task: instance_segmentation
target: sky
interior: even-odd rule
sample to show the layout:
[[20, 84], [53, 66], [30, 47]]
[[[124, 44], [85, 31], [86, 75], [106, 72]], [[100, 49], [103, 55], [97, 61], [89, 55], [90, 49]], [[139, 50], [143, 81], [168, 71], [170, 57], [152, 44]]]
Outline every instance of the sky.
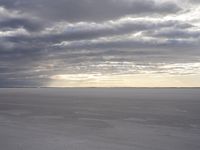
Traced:
[[200, 87], [200, 0], [0, 0], [0, 87]]

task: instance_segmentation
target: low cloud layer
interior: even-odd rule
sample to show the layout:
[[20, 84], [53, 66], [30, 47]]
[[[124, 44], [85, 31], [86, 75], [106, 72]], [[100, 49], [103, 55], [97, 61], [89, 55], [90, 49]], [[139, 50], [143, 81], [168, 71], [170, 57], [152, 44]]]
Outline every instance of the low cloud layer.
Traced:
[[74, 78], [66, 78], [71, 82], [81, 81], [83, 77], [93, 81], [89, 76], [106, 77], [115, 75], [120, 76], [146, 74], [157, 75], [163, 74], [167, 76], [180, 76], [199, 75], [200, 47], [200, 6], [197, 1], [163, 0], [162, 2], [157, 0], [147, 0], [143, 1], [137, 0], [126, 0], [122, 1], [118, 0], [59, 0], [55, 1], [51, 0], [0, 0], [0, 87], [6, 87], [37, 86], [48, 86], [51, 81], [58, 80], [62, 77], [74, 76]]

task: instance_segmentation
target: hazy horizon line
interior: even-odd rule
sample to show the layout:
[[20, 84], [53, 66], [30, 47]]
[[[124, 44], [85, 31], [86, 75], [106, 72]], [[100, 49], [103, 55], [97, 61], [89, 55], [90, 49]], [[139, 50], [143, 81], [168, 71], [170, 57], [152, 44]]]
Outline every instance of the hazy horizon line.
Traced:
[[154, 89], [152, 88], [157, 89], [165, 89], [169, 88], [173, 89], [171, 88], [178, 89], [189, 89], [193, 88], [194, 90], [194, 88], [199, 89], [200, 87], [0, 87], [0, 89], [6, 89], [13, 88], [11, 89], [16, 88], [53, 88], [51, 89], [56, 88], [127, 88], [142, 89], [142, 88], [149, 89]]

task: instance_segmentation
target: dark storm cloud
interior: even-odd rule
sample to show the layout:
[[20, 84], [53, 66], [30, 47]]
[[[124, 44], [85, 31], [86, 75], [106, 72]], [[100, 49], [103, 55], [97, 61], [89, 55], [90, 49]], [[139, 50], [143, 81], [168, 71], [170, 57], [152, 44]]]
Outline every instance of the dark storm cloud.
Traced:
[[[0, 0], [0, 87], [35, 86], [46, 86], [53, 75], [60, 74], [70, 74], [97, 73], [104, 74], [108, 73], [113, 74], [132, 74], [143, 73], [147, 70], [154, 73], [167, 73], [171, 74], [178, 73], [177, 65], [167, 68], [158, 67], [164, 63], [174, 64], [182, 62], [188, 63], [190, 62], [194, 63], [199, 61], [199, 55], [200, 31], [198, 21], [193, 22], [192, 20], [195, 15], [191, 15], [191, 18], [184, 18], [184, 13], [192, 13], [192, 7], [189, 12], [183, 7], [179, 1], [175, 2], [171, 0], [160, 1], [156, 0], [64, 0]], [[194, 66], [189, 73], [194, 73], [194, 69], [198, 67]], [[182, 71], [186, 68], [181, 67]]]

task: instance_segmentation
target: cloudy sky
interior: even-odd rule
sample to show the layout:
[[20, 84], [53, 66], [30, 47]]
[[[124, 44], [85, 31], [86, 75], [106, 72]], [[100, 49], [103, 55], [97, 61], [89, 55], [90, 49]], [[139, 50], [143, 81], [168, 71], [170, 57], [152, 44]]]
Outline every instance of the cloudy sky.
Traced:
[[42, 86], [59, 87], [88, 86], [92, 87], [101, 86], [106, 86], [110, 87], [114, 86], [143, 87], [190, 86], [200, 86], [200, 0], [0, 0], [0, 87], [38, 87]]

